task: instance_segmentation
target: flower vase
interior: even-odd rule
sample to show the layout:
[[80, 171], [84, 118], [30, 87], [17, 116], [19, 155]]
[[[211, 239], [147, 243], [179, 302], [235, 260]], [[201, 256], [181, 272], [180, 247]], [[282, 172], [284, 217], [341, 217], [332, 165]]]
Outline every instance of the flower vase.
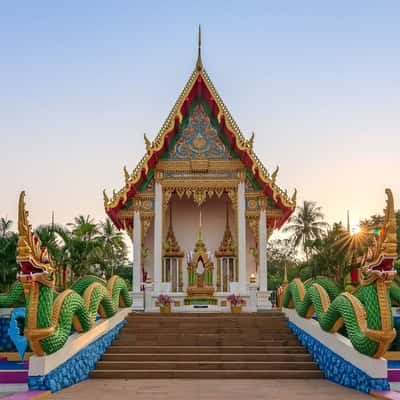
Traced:
[[160, 305], [160, 312], [163, 313], [170, 313], [171, 311], [171, 305], [169, 304], [167, 305]]
[[234, 313], [241, 313], [242, 311], [242, 306], [240, 305], [232, 305], [231, 303], [231, 312]]

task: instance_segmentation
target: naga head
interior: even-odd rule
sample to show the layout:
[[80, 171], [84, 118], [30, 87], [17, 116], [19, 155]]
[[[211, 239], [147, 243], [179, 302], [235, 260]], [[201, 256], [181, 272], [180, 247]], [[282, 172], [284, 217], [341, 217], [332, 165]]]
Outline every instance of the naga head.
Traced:
[[39, 276], [43, 277], [46, 276], [50, 282], [53, 278], [55, 269], [51, 258], [46, 247], [43, 246], [39, 238], [32, 230], [32, 228], [28, 221], [28, 212], [25, 208], [25, 192], [22, 191], [19, 198], [18, 228], [19, 234], [17, 249], [17, 256], [16, 260], [20, 267], [20, 272], [17, 278], [23, 282], [28, 282], [33, 280]]
[[368, 277], [374, 276], [378, 277], [379, 276], [385, 280], [395, 278], [396, 272], [392, 266], [398, 255], [397, 250], [397, 237], [396, 233], [397, 227], [393, 196], [392, 192], [389, 188], [385, 190], [387, 196], [383, 228], [382, 229], [381, 234], [376, 240], [373, 252], [371, 256], [371, 261], [365, 262], [362, 268]]

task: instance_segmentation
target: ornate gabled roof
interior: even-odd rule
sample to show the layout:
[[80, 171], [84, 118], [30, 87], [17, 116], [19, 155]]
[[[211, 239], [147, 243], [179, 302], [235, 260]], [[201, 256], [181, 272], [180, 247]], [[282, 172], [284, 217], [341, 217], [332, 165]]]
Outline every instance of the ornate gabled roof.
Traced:
[[146, 153], [131, 174], [125, 169], [125, 186], [117, 192], [113, 191], [113, 196], [109, 199], [104, 190], [104, 205], [107, 213], [118, 228], [123, 228], [122, 222], [118, 219], [118, 212], [128, 199], [134, 197], [143, 181], [144, 181], [163, 153], [167, 150], [172, 139], [178, 132], [184, 116], [188, 113], [191, 103], [197, 98], [202, 98], [208, 105], [212, 115], [216, 118], [220, 126], [220, 130], [227, 138], [233, 149], [261, 187], [265, 194], [273, 199], [282, 211], [282, 215], [276, 223], [278, 228], [283, 224], [294, 210], [296, 203], [296, 190], [291, 197], [276, 184], [276, 174], [270, 174], [253, 150], [254, 133], [248, 141], [245, 138], [218, 93], [202, 64], [199, 39], [199, 48], [196, 66], [174, 106], [153, 142], [151, 142], [145, 135]]

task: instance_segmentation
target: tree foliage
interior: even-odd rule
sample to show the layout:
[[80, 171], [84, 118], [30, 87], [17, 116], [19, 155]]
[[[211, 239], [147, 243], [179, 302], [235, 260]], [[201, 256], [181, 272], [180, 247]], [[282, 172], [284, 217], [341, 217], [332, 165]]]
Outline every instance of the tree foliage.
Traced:
[[[72, 223], [62, 226], [53, 224], [38, 226], [35, 231], [43, 246], [47, 247], [57, 269], [56, 273], [58, 282], [63, 282], [66, 272], [70, 271], [71, 279], [74, 280], [88, 273], [92, 273], [109, 278], [113, 274], [119, 272], [125, 273], [125, 266], [127, 262], [127, 247], [123, 233], [117, 230], [108, 218], [103, 222], [97, 223], [89, 216], [77, 216]], [[4, 291], [14, 282], [18, 268], [16, 261], [16, 254], [18, 235], [11, 231], [12, 222], [4, 218], [0, 218], [0, 290]]]
[[17, 270], [18, 272], [18, 266], [16, 262], [16, 251], [18, 239], [18, 235], [11, 231], [12, 221], [1, 217], [0, 222], [0, 291], [4, 291], [9, 287], [9, 283], [15, 281]]
[[289, 219], [288, 224], [284, 229], [284, 232], [290, 233], [290, 238], [295, 248], [301, 248], [304, 252], [306, 256], [306, 260], [308, 260], [310, 256], [310, 252], [311, 248], [306, 244], [311, 241], [321, 239], [329, 225], [324, 220], [324, 215], [322, 212], [322, 208], [312, 201], [304, 201], [302, 205], [298, 207], [294, 215]]

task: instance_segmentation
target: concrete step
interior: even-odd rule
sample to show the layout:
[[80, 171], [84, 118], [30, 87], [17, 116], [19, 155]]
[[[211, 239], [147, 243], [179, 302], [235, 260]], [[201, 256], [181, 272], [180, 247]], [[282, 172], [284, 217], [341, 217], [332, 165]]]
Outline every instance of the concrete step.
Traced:
[[154, 333], [154, 329], [152, 332], [128, 331], [123, 330], [117, 337], [127, 339], [146, 339], [157, 340], [161, 337], [168, 338], [176, 337], [180, 338], [184, 336], [193, 338], [200, 337], [222, 337], [226, 338], [237, 337], [247, 337], [250, 339], [281, 339], [279, 340], [293, 338], [293, 334], [287, 331], [281, 332], [271, 332], [267, 331], [263, 332], [252, 330], [247, 331], [244, 329], [237, 331], [220, 331], [222, 332], [206, 330], [202, 329], [195, 332], [187, 330], [183, 333], [177, 330], [174, 331], [170, 330]]
[[298, 344], [297, 338], [283, 339], [264, 339], [260, 338], [258, 339], [246, 337], [245, 335], [229, 337], [219, 336], [200, 335], [193, 337], [178, 336], [174, 337], [159, 337], [156, 339], [150, 337], [136, 338], [117, 338], [114, 342], [115, 345], [150, 345], [155, 344], [160, 345], [177, 346], [181, 345], [188, 346], [212, 346], [247, 345], [281, 346]]
[[241, 361], [239, 357], [237, 361], [152, 361], [99, 361], [96, 365], [96, 370], [168, 370], [253, 370], [318, 370], [317, 366], [313, 361], [303, 362], [279, 362], [251, 361], [253, 362]]
[[286, 318], [285, 314], [281, 311], [277, 310], [272, 310], [259, 313], [247, 313], [233, 314], [229, 312], [225, 313], [214, 313], [210, 312], [204, 313], [177, 313], [161, 314], [157, 312], [151, 313], [134, 312], [129, 315], [128, 318], [141, 318], [145, 319], [158, 318], [170, 318], [174, 317], [184, 319], [197, 318], [198, 320], [202, 319], [211, 318], [227, 318], [231, 319], [248, 318], [256, 319], [257, 318], [280, 317]]
[[281, 326], [231, 326], [232, 327], [224, 326], [205, 326], [203, 327], [194, 325], [190, 326], [184, 326], [180, 325], [176, 326], [155, 326], [149, 327], [141, 325], [139, 326], [131, 325], [133, 326], [128, 326], [123, 331], [123, 333], [145, 334], [153, 334], [157, 329], [161, 329], [163, 333], [176, 333], [183, 330], [186, 333], [195, 333], [199, 332], [203, 333], [236, 334], [244, 333], [253, 334], [261, 333], [270, 334], [292, 334], [286, 323]]
[[286, 317], [280, 311], [260, 314], [162, 314], [134, 314], [129, 316], [127, 325], [123, 327], [118, 337], [108, 349], [96, 366], [96, 370], [89, 375], [93, 378], [116, 379], [160, 378], [222, 379], [226, 378], [281, 379], [314, 379], [323, 377], [316, 364], [288, 327]]
[[317, 370], [168, 370], [95, 370], [90, 373], [90, 378], [101, 379], [163, 379], [167, 378], [196, 379], [322, 379], [323, 375], [321, 371]]
[[227, 361], [243, 361], [250, 362], [254, 361], [275, 362], [309, 362], [313, 361], [312, 356], [307, 353], [292, 354], [282, 353], [275, 354], [245, 353], [247, 354], [239, 353], [160, 353], [108, 353], [102, 356], [101, 361], [123, 362], [130, 361], [152, 361], [156, 362], [161, 361], [195, 361], [212, 362], [216, 361], [220, 362]]
[[299, 345], [283, 346], [256, 346], [252, 345], [248, 346], [183, 346], [169, 346], [149, 345], [145, 346], [127, 345], [118, 345], [114, 342], [107, 350], [107, 354], [169, 354], [190, 353], [213, 354], [244, 354], [242, 353], [251, 354], [308, 354], [305, 348]]

